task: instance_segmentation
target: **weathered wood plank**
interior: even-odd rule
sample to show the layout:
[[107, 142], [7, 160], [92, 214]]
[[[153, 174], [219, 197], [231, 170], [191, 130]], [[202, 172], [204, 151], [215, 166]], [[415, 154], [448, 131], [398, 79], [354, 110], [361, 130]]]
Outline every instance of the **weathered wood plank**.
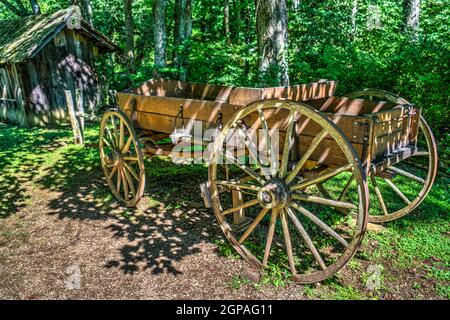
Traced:
[[70, 90], [65, 90], [66, 104], [67, 106], [68, 114], [72, 129], [74, 137], [74, 143], [77, 144], [83, 144], [83, 135], [77, 118], [72, 95]]
[[238, 109], [239, 107], [219, 102], [168, 97], [145, 96], [141, 95], [122, 93], [117, 93], [117, 103], [123, 111], [131, 108], [134, 100], [136, 103], [136, 110], [139, 112], [154, 113], [174, 117], [178, 115], [181, 107], [183, 108], [183, 115], [186, 120], [191, 119], [204, 121], [212, 124], [216, 122], [220, 113], [222, 113], [223, 121], [224, 123], [230, 119]]

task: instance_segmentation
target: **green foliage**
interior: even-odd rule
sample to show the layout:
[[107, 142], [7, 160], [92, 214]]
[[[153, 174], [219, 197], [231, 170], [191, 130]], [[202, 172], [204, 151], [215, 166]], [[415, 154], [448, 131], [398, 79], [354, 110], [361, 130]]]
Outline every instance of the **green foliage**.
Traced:
[[[357, 0], [356, 29], [352, 27], [352, 7], [355, 0], [322, 1], [316, 0], [300, 1], [298, 8], [294, 8], [293, 1], [288, 1], [289, 29], [289, 71], [291, 83], [302, 83], [323, 78], [339, 80], [338, 95], [368, 87], [384, 89], [394, 92], [423, 108], [423, 112], [444, 146], [448, 146], [450, 114], [448, 107], [450, 93], [449, 89], [450, 34], [447, 29], [450, 24], [450, 7], [447, 0], [421, 0], [419, 37], [415, 40], [406, 29], [406, 19], [408, 12], [405, 2], [394, 0]], [[229, 42], [225, 39], [223, 21], [223, 0], [193, 1], [193, 33], [189, 43], [190, 51], [187, 80], [191, 81], [240, 86], [256, 86], [258, 82], [257, 66], [258, 62], [254, 1], [230, 1], [230, 22], [231, 34]], [[134, 0], [133, 13], [137, 68], [136, 73], [132, 75], [127, 74], [125, 53], [118, 54], [113, 57], [103, 57], [99, 62], [99, 74], [119, 91], [154, 76], [153, 57], [153, 33], [152, 0]], [[123, 0], [91, 0], [95, 27], [125, 48]], [[178, 70], [172, 66], [173, 53], [174, 0], [168, 1], [166, 27], [167, 31], [167, 68], [158, 71], [163, 77], [178, 78]], [[40, 0], [42, 12], [51, 12], [67, 6], [67, 0]], [[367, 22], [375, 15], [379, 15], [379, 24], [372, 28]], [[0, 4], [0, 19], [13, 14]]]

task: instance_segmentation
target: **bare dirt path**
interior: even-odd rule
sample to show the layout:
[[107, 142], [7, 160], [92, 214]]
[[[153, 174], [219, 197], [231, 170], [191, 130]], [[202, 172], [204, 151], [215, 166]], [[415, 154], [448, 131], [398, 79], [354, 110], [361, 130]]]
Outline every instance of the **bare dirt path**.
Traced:
[[[233, 289], [231, 285], [234, 277], [241, 272], [245, 264], [242, 260], [220, 257], [214, 244], [210, 242], [211, 232], [218, 232], [218, 226], [199, 226], [198, 220], [214, 221], [210, 213], [194, 210], [176, 210], [170, 213], [160, 207], [144, 212], [145, 203], [141, 204], [134, 219], [120, 216], [120, 209], [112, 209], [109, 213], [98, 211], [94, 203], [83, 197], [78, 198], [84, 210], [74, 212], [73, 203], [67, 201], [67, 206], [51, 210], [52, 202], [61, 200], [61, 193], [29, 188], [27, 206], [1, 223], [2, 230], [13, 230], [7, 236], [8, 244], [0, 246], [0, 299], [77, 299], [81, 298], [98, 299], [254, 299], [300, 297], [290, 288], [264, 289], [256, 290], [251, 286]], [[80, 274], [79, 290], [73, 277], [79, 268]]]

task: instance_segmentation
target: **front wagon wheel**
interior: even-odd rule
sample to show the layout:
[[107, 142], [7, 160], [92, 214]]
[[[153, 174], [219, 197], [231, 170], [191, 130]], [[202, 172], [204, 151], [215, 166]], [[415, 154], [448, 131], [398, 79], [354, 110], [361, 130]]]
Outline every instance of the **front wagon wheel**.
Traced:
[[[352, 146], [341, 130], [325, 116], [303, 103], [288, 101], [269, 100], [251, 104], [237, 112], [231, 120], [227, 122], [215, 140], [209, 163], [209, 183], [212, 205], [219, 225], [227, 238], [238, 253], [251, 264], [259, 268], [269, 267], [275, 265], [288, 269], [295, 280], [301, 283], [309, 283], [321, 281], [329, 277], [346, 265], [356, 252], [360, 244], [366, 228], [368, 202], [366, 181], [361, 164]], [[325, 198], [319, 194], [317, 188], [325, 180], [343, 175], [352, 175], [358, 185], [357, 200], [353, 202], [335, 201]], [[335, 153], [329, 161], [334, 161], [339, 154], [343, 157], [333, 165], [319, 157], [329, 155], [332, 149]], [[235, 219], [236, 215], [246, 218], [236, 225]], [[339, 209], [347, 209], [347, 217], [341, 214]], [[260, 138], [255, 145], [253, 137], [259, 134]], [[242, 153], [237, 137], [245, 147]], [[223, 165], [227, 167], [224, 175], [221, 169]], [[311, 135], [304, 134], [308, 127]], [[229, 148], [233, 145], [238, 145], [238, 149]]]
[[132, 124], [124, 112], [119, 110], [112, 109], [105, 112], [102, 118], [100, 126], [99, 146], [101, 162], [107, 183], [116, 199], [122, 202], [129, 207], [135, 206], [143, 196], [145, 184], [145, 172], [142, 151], [135, 131]]

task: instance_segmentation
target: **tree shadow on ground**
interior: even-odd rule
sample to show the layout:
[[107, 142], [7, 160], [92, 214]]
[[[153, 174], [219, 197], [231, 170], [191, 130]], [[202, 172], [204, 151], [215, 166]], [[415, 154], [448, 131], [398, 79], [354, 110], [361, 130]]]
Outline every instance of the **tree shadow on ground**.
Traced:
[[0, 209], [0, 218], [5, 218], [17, 212], [22, 208], [26, 206], [26, 201], [30, 198], [27, 192], [27, 183], [33, 181], [39, 173], [40, 169], [45, 161], [45, 157], [48, 153], [50, 149], [55, 147], [61, 139], [66, 138], [68, 134], [67, 130], [45, 129], [34, 129], [13, 127], [0, 124]]
[[209, 242], [221, 236], [210, 210], [204, 209], [197, 185], [207, 178], [207, 169], [201, 166], [178, 166], [167, 160], [155, 159], [146, 163], [147, 178], [146, 191], [143, 199], [137, 208], [127, 208], [120, 205], [112, 196], [103, 176], [97, 148], [69, 146], [59, 151], [61, 155], [53, 165], [46, 167], [37, 182], [42, 189], [58, 192], [58, 196], [51, 199], [48, 204], [50, 214], [57, 215], [59, 219], [102, 220], [108, 224], [106, 228], [112, 232], [113, 238], [123, 244], [120, 250], [120, 258], [104, 262], [106, 268], [118, 268], [128, 275], [149, 268], [154, 274], [167, 273], [175, 275], [182, 273], [175, 264], [185, 257], [200, 252], [198, 245], [204, 241]]

